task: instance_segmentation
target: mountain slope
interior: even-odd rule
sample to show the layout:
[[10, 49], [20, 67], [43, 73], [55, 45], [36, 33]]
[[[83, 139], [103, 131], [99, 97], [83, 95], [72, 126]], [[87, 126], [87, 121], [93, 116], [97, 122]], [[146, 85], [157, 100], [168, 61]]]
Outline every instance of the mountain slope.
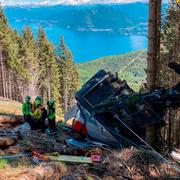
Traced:
[[121, 55], [111, 56], [106, 57], [91, 61], [84, 63], [82, 63], [78, 64], [78, 68], [80, 76], [82, 83], [84, 83], [89, 79], [98, 71], [101, 69], [115, 73], [116, 72], [118, 72], [120, 78], [127, 81], [132, 88], [136, 91], [138, 91], [143, 83], [144, 83], [146, 78], [146, 74], [145, 70], [147, 65], [146, 58], [148, 53], [144, 50], [141, 51], [139, 51], [125, 54]]
[[42, 26], [47, 27], [54, 26], [69, 30], [76, 31], [104, 31], [113, 33], [128, 34], [126, 33], [143, 34], [147, 33], [148, 3], [134, 3], [132, 4], [107, 5], [96, 5], [74, 6], [67, 6], [33, 7], [5, 7], [5, 12], [10, 22], [14, 22], [18, 23], [20, 22], [24, 24], [35, 24], [38, 26]]
[[[102, 31], [114, 33], [125, 34], [139, 34], [143, 35], [147, 34], [148, 10], [148, 3], [132, 3], [130, 4], [123, 4], [111, 5], [113, 4], [105, 5], [95, 5], [73, 6], [67, 6], [63, 5], [53, 6], [38, 6], [30, 7], [32, 6], [16, 7], [5, 7], [5, 12], [10, 22], [23, 23], [24, 25], [29, 24], [36, 24], [36, 26], [40, 26], [49, 27], [54, 26], [69, 30], [76, 31]], [[165, 9], [167, 5], [163, 5], [163, 13]]]

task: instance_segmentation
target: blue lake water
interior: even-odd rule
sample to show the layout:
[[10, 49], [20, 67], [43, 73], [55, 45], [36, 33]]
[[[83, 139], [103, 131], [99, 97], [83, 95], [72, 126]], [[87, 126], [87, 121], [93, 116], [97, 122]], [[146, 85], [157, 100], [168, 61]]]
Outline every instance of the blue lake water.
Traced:
[[[71, 31], [59, 28], [59, 27], [51, 26], [44, 27], [44, 28], [47, 34], [49, 40], [54, 43], [57, 48], [59, 42], [60, 36], [62, 36], [63, 34], [66, 43], [72, 52], [73, 54], [74, 59], [76, 63], [81, 62], [83, 62], [96, 59], [102, 57], [106, 56], [113, 55], [121, 54], [138, 50], [146, 49], [148, 41], [146, 36], [130, 35], [124, 36], [126, 35], [121, 35], [113, 34], [105, 32], [79, 32]], [[26, 25], [20, 22], [10, 22], [10, 25], [14, 28], [18, 29], [19, 31]], [[36, 24], [30, 24], [31, 27], [36, 37], [38, 29], [38, 25]]]

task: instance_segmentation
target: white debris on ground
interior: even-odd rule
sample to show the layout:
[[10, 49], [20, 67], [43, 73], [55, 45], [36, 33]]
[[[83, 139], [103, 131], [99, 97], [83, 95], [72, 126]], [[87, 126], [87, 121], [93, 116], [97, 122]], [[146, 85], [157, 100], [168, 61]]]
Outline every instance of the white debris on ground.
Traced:
[[180, 163], [180, 150], [176, 149], [174, 149], [170, 154], [173, 159], [179, 163]]

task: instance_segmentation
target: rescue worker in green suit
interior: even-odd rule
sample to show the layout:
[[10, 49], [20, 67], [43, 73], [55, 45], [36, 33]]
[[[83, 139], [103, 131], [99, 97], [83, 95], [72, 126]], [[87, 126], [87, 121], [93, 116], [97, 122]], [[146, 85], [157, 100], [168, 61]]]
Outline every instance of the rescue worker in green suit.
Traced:
[[43, 133], [44, 131], [45, 133], [46, 128], [45, 125], [45, 121], [47, 117], [47, 112], [45, 108], [43, 106], [43, 101], [42, 96], [37, 96], [33, 104], [32, 112], [33, 112], [34, 128], [35, 129], [41, 129]]
[[25, 100], [22, 106], [22, 110], [25, 122], [29, 123], [31, 127], [32, 119], [32, 104], [30, 100], [31, 100], [31, 97], [30, 96], [26, 96]]
[[55, 101], [53, 100], [48, 100], [47, 103], [47, 113], [49, 125], [49, 129], [51, 133], [55, 133], [56, 131], [56, 126], [55, 117], [56, 119], [55, 112]]
[[36, 110], [37, 106], [37, 104], [40, 105], [38, 104], [42, 105], [43, 104], [42, 100], [42, 96], [37, 96], [34, 102], [33, 101], [32, 111], [34, 112]]
[[36, 130], [39, 129], [40, 129], [41, 124], [42, 112], [41, 108], [41, 104], [40, 100], [36, 100], [36, 108], [34, 110], [32, 114], [33, 120], [33, 125], [32, 129]]

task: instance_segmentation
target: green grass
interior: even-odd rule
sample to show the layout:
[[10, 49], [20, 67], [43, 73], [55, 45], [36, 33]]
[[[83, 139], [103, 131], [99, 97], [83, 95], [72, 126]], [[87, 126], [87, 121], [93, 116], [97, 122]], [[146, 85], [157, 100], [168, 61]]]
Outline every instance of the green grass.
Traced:
[[147, 54], [146, 50], [141, 50], [139, 51], [133, 52], [121, 55], [109, 56], [98, 59], [83, 63], [79, 63], [78, 66], [78, 71], [80, 75], [81, 83], [82, 84], [83, 84], [92, 77], [95, 73], [101, 69], [103, 69], [109, 72], [114, 72], [112, 73], [118, 72], [119, 77], [124, 80], [126, 80], [131, 87], [137, 92], [145, 81], [146, 77], [146, 73], [145, 71], [147, 64], [147, 59], [146, 61]]
[[8, 160], [4, 159], [0, 159], [0, 169], [3, 169], [8, 166]]

